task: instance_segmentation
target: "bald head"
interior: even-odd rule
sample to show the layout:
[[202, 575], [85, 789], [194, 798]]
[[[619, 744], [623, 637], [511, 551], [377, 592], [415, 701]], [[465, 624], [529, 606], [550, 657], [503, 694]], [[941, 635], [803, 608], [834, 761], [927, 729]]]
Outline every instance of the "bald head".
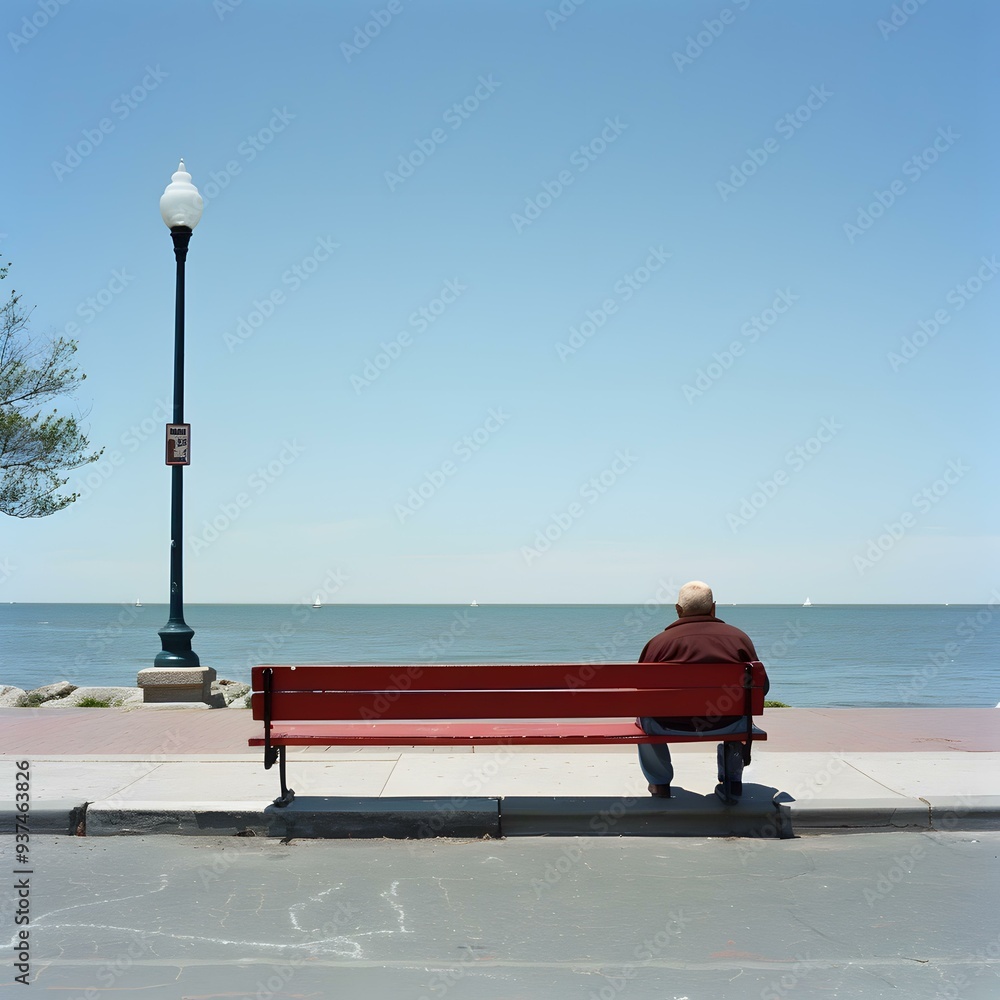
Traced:
[[682, 586], [677, 595], [676, 610], [679, 617], [695, 615], [713, 615], [715, 610], [715, 601], [711, 588], [705, 583], [701, 581], [691, 581]]

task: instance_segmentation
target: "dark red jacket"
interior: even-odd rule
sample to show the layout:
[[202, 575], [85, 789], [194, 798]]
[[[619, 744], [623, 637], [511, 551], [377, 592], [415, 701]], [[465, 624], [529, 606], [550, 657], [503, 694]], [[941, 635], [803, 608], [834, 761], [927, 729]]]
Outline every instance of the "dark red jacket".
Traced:
[[[679, 618], [647, 643], [639, 658], [639, 662], [679, 662], [683, 663], [746, 662], [759, 659], [751, 639], [741, 630], [711, 615], [693, 615]], [[692, 725], [690, 719], [657, 718], [657, 722], [666, 727], [698, 731], [705, 726]], [[712, 720], [711, 728], [721, 727], [740, 720], [740, 716], [728, 716]], [[765, 680], [765, 694], [770, 683]]]

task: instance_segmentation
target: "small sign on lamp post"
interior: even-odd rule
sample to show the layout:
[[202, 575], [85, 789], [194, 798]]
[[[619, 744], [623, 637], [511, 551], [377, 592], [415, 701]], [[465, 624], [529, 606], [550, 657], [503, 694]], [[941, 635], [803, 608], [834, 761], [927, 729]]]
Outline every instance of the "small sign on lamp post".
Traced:
[[166, 424], [166, 466], [183, 466], [190, 465], [190, 424]]

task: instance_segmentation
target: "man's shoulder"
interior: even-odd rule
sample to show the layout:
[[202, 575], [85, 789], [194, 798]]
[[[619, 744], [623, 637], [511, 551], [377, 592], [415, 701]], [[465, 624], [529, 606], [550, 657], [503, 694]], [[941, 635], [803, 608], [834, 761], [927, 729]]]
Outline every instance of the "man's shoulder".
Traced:
[[696, 632], [724, 632], [744, 634], [742, 630], [716, 617], [707, 615], [681, 617], [667, 627], [666, 632], [674, 630]]
[[751, 637], [740, 629], [713, 616], [703, 615], [681, 617], [648, 641], [642, 653], [641, 661], [709, 662], [713, 660], [746, 659], [758, 659]]

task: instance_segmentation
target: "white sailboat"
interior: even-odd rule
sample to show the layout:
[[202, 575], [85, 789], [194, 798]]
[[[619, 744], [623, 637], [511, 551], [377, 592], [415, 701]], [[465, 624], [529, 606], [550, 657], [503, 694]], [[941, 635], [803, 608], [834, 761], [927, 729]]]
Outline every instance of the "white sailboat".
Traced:
[[477, 601], [473, 600], [469, 606], [472, 607], [478, 607], [479, 605]]
[[811, 607], [812, 603], [809, 597], [807, 597], [803, 603], [802, 607]]
[[318, 595], [312, 605], [312, 609], [318, 609], [322, 607], [322, 603]]

